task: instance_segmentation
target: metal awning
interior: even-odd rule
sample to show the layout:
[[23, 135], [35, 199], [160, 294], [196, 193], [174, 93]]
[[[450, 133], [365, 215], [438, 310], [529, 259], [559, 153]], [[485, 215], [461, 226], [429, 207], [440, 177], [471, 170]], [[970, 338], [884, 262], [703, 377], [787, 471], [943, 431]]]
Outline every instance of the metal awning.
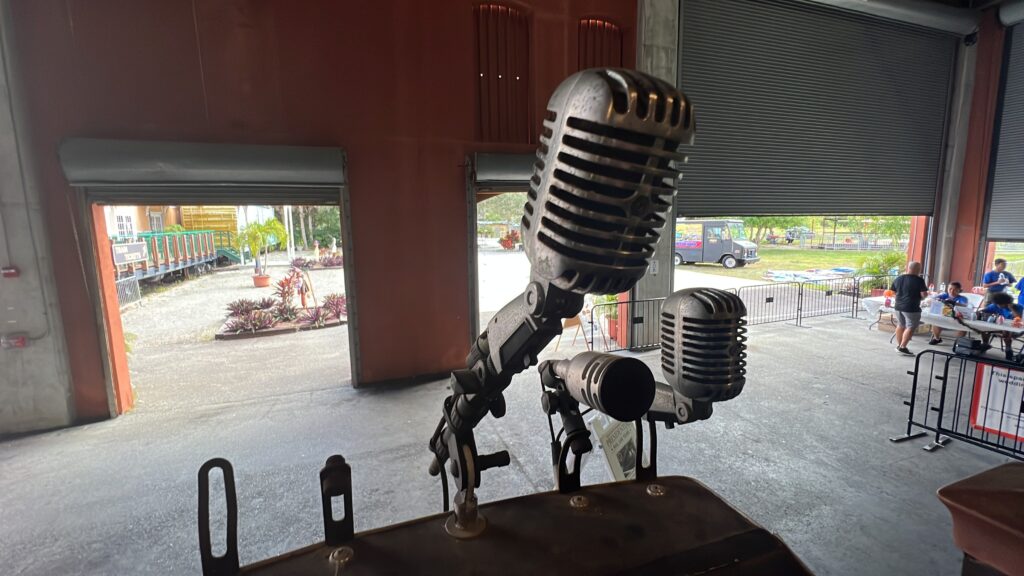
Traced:
[[70, 138], [59, 146], [59, 157], [65, 177], [72, 186], [85, 189], [90, 200], [103, 203], [213, 205], [238, 204], [339, 204], [341, 189], [347, 185], [344, 152], [339, 148], [323, 147], [256, 145]]
[[530, 179], [533, 175], [534, 165], [537, 159], [536, 154], [509, 154], [479, 153], [474, 156], [474, 185], [478, 193], [495, 192], [526, 192], [529, 186]]

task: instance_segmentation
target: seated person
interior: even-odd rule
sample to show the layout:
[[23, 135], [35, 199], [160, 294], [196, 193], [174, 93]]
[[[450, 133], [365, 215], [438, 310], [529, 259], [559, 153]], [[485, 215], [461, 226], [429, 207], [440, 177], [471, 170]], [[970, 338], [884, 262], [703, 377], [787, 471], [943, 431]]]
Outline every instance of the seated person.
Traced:
[[[960, 282], [951, 282], [948, 287], [948, 291], [935, 297], [936, 300], [944, 302], [949, 306], [965, 306], [969, 305], [969, 301], [967, 297], [962, 294], [962, 286]], [[936, 345], [943, 342], [941, 337], [943, 329], [933, 325], [932, 332], [932, 338], [929, 342], [930, 345]]]
[[1024, 307], [1024, 277], [1022, 277], [1016, 285], [1015, 288], [1018, 292], [1017, 304]]
[[[1012, 321], [1024, 317], [1024, 306], [1015, 303], [1013, 296], [1005, 292], [999, 292], [991, 295], [991, 303], [987, 306], [979, 311], [979, 315], [983, 320], [993, 316], [1000, 316], [1006, 321]], [[1008, 332], [1003, 332], [1002, 337], [1007, 359], [1012, 361], [1013, 357], [1013, 349], [1012, 345], [1013, 335]], [[987, 345], [991, 337], [991, 333], [984, 333], [981, 337]]]

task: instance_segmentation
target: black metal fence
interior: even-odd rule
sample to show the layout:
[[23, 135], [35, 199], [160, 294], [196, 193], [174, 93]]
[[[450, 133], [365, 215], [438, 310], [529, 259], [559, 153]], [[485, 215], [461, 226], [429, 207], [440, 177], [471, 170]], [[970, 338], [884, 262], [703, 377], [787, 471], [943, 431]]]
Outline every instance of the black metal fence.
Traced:
[[932, 434], [934, 439], [923, 448], [932, 452], [954, 439], [1024, 461], [1024, 366], [988, 357], [973, 357], [932, 350], [918, 354], [914, 371], [907, 372], [913, 377], [910, 398], [904, 403], [909, 407], [905, 434], [889, 438], [895, 443]]
[[594, 349], [609, 352], [623, 350], [642, 350], [654, 348], [660, 345], [659, 327], [660, 323], [660, 311], [664, 298], [634, 300], [597, 304], [590, 309], [590, 338]]
[[798, 282], [782, 282], [769, 284], [740, 287], [737, 294], [747, 307], [747, 325], [753, 325], [777, 322], [797, 321], [799, 317], [802, 288], [802, 284]]
[[[747, 325], [755, 325], [790, 321], [801, 326], [803, 319], [833, 315], [845, 315], [856, 318], [861, 314], [862, 300], [871, 296], [874, 291], [887, 289], [897, 276], [891, 275], [847, 277], [800, 282], [777, 282], [729, 289], [742, 299], [747, 309]], [[609, 352], [623, 350], [642, 350], [658, 346], [659, 313], [663, 298], [640, 300], [629, 300], [595, 305], [591, 308], [589, 322], [590, 341], [594, 349]]]

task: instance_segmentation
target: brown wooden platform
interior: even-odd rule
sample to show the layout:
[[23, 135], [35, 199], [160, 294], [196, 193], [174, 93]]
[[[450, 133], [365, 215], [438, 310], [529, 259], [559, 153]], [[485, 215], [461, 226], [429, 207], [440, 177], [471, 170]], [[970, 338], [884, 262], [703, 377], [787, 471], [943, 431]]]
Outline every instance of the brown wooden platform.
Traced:
[[[662, 487], [665, 494], [653, 497], [648, 491], [649, 483], [627, 482], [586, 487], [573, 495], [584, 495], [589, 503], [584, 509], [570, 506], [570, 496], [551, 491], [483, 505], [481, 509], [489, 522], [485, 533], [473, 540], [455, 540], [444, 531], [445, 513], [359, 534], [346, 545], [353, 550], [352, 560], [338, 573], [344, 576], [376, 574], [501, 575], [659, 575], [800, 575], [811, 574], [781, 540], [764, 530], [694, 479], [683, 477], [663, 477], [654, 482]], [[335, 575], [335, 569], [328, 559], [335, 548], [319, 544], [242, 568], [243, 575]]]

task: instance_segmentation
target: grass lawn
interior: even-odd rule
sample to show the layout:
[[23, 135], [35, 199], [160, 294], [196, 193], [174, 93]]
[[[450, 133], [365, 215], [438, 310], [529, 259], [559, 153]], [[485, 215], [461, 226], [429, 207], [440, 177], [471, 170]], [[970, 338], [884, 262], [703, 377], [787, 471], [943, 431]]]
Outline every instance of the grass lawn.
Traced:
[[717, 264], [699, 264], [677, 267], [677, 269], [756, 280], [761, 280], [766, 270], [790, 270], [801, 271], [811, 269], [826, 269], [836, 267], [847, 267], [858, 268], [862, 260], [875, 252], [864, 251], [837, 251], [791, 248], [771, 246], [760, 246], [759, 253], [761, 260], [755, 264], [749, 264], [745, 267], [728, 270]]

